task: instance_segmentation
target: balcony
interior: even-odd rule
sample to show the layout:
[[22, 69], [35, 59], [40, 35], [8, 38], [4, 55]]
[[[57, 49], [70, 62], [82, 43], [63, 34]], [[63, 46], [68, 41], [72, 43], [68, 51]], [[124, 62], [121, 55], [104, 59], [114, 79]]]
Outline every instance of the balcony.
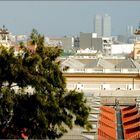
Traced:
[[63, 71], [63, 73], [108, 73], [109, 74], [116, 73], [120, 74], [118, 73], [123, 74], [130, 74], [128, 73], [135, 74], [140, 74], [140, 69], [135, 69], [137, 68], [131, 69], [125, 69], [121, 68], [107, 69], [101, 69], [103, 68], [98, 69], [90, 68], [76, 69], [72, 68], [74, 69], [69, 68], [71, 69], [66, 70], [68, 71]]

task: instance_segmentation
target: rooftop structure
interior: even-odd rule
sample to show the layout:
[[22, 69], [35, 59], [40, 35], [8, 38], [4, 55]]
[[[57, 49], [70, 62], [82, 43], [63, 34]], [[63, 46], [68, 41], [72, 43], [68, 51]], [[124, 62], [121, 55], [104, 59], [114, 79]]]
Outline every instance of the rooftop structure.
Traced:
[[5, 25], [2, 26], [4, 27], [0, 29], [0, 34], [9, 34], [8, 28], [7, 30], [5, 27]]
[[140, 22], [137, 30], [136, 28], [136, 30], [134, 34], [136, 35], [140, 35]]
[[12, 44], [11, 43], [9, 39], [9, 33], [8, 29], [6, 29], [4, 25], [2, 26], [4, 27], [0, 28], [0, 44], [6, 47], [8, 47]]
[[140, 65], [139, 61], [131, 59], [132, 58], [122, 59], [107, 59], [100, 57], [101, 58], [80, 59], [76, 58], [62, 59], [62, 70], [66, 67], [70, 68], [66, 71], [63, 71], [63, 75], [65, 76], [68, 90], [77, 89], [77, 90], [81, 90], [84, 92], [94, 92], [94, 90], [109, 90], [107, 91], [114, 90], [118, 90], [116, 89], [123, 90], [140, 90]]
[[116, 114], [115, 109], [111, 108], [112, 107], [103, 106], [101, 107], [100, 108], [99, 122], [98, 126], [99, 124], [98, 131], [98, 140], [106, 140], [108, 139], [113, 140], [117, 140], [117, 135], [116, 131], [117, 129], [116, 120], [117, 122], [116, 118]]
[[[79, 71], [79, 73], [96, 73], [100, 71], [100, 73], [107, 73], [106, 69], [107, 71], [108, 69], [108, 73], [123, 73], [123, 70], [124, 68], [125, 70], [124, 74], [125, 72], [126, 74], [128, 70], [128, 73], [133, 71], [138, 72], [140, 68], [140, 63], [136, 60], [130, 59], [132, 58], [122, 59], [113, 59], [115, 58], [106, 59], [102, 57], [97, 58], [96, 56], [95, 58], [89, 59], [88, 58], [86, 59], [71, 58], [67, 59], [62, 59], [62, 66], [64, 66], [64, 65], [69, 67], [68, 71], [66, 73], [72, 72], [75, 73]], [[83, 64], [81, 68], [79, 64]], [[77, 66], [77, 69], [74, 68], [76, 68]], [[72, 64], [71, 62], [72, 60]], [[76, 64], [76, 67], [75, 66]], [[81, 69], [82, 68], [84, 69]]]
[[[113, 140], [122, 139], [128, 140], [127, 139], [131, 140], [136, 139], [140, 139], [140, 125], [139, 118], [140, 120], [140, 115], [138, 111], [138, 107], [134, 106], [130, 106], [123, 108], [117, 110], [117, 108], [116, 109], [109, 107], [105, 106], [101, 106], [100, 109], [99, 119], [98, 136], [98, 140], [105, 140], [109, 139]], [[116, 106], [117, 107], [117, 103]]]
[[45, 44], [48, 46], [52, 46], [50, 47], [54, 46], [57, 47], [55, 46], [59, 47], [63, 47], [61, 48], [66, 52], [67, 52], [73, 49], [74, 45], [74, 37], [69, 37], [63, 36], [65, 37], [55, 38], [51, 38], [47, 41], [49, 42]]

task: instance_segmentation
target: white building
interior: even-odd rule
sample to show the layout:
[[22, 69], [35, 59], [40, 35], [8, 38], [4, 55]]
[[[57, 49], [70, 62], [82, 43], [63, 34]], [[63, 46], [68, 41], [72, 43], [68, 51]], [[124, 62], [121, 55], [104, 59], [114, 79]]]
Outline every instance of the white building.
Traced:
[[81, 49], [77, 50], [77, 54], [93, 54], [97, 53], [97, 50], [87, 48], [85, 49]]
[[3, 28], [0, 28], [0, 45], [4, 46], [8, 48], [11, 46], [11, 41], [9, 39], [9, 33], [8, 28], [7, 30], [3, 24]]
[[112, 42], [112, 38], [110, 37], [103, 37], [102, 40], [103, 44], [102, 42], [103, 48], [102, 46], [104, 54], [109, 55], [111, 55], [111, 50]]
[[21, 41], [27, 41], [28, 38], [27, 35], [16, 35], [16, 41], [20, 42]]
[[111, 53], [112, 55], [121, 54], [130, 54], [134, 49], [134, 44], [112, 44], [111, 49]]

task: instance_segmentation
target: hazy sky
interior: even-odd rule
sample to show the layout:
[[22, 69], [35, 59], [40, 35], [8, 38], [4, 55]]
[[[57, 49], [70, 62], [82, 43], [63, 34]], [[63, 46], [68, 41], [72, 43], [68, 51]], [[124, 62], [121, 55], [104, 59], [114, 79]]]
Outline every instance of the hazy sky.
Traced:
[[28, 34], [31, 32], [32, 28], [36, 28], [40, 33], [50, 36], [62, 36], [66, 35], [68, 36], [79, 35], [79, 32], [93, 32], [93, 19], [97, 13], [102, 15], [107, 14], [111, 16], [112, 20], [112, 34], [115, 35], [121, 34], [126, 32], [127, 25], [133, 25], [136, 29], [140, 20], [140, 1], [113, 1], [115, 2], [107, 1], [52, 1], [41, 1], [36, 1], [0, 1], [0, 27], [4, 25], [14, 34]]

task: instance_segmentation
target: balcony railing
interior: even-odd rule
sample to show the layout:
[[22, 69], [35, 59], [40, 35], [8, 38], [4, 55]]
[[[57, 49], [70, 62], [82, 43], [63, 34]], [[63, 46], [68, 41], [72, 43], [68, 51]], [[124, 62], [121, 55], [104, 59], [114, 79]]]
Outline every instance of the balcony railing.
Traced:
[[79, 69], [71, 68], [66, 71], [63, 71], [63, 73], [125, 73], [123, 74], [129, 73], [140, 74], [140, 69], [128, 69], [118, 68], [114, 69], [116, 68], [112, 69], [101, 69], [87, 68]]

